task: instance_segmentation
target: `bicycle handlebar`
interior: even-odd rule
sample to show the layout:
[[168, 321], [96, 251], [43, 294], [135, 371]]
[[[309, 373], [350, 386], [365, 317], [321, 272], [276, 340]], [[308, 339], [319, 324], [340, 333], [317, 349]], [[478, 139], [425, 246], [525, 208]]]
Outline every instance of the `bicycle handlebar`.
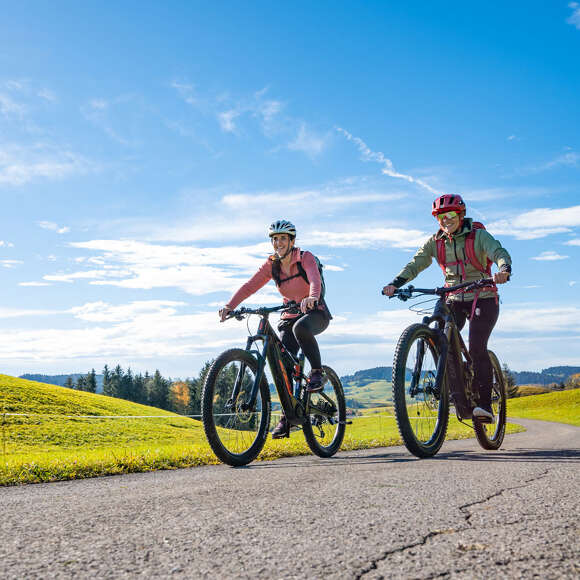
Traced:
[[[415, 288], [412, 284], [405, 288], [396, 289], [394, 294], [388, 298], [396, 297], [403, 301], [410, 299], [415, 294], [433, 295], [442, 296], [455, 291], [462, 290], [469, 291], [473, 289], [479, 289], [495, 285], [493, 278], [485, 278], [476, 281], [464, 282], [453, 286], [430, 288], [432, 289]], [[381, 292], [384, 296], [383, 291]]]
[[287, 303], [273, 307], [259, 307], [254, 309], [243, 307], [237, 310], [233, 310], [229, 312], [225, 319], [226, 320], [233, 318], [240, 320], [249, 315], [256, 314], [261, 316], [275, 312], [283, 312], [298, 309], [300, 305], [294, 301], [289, 301]]

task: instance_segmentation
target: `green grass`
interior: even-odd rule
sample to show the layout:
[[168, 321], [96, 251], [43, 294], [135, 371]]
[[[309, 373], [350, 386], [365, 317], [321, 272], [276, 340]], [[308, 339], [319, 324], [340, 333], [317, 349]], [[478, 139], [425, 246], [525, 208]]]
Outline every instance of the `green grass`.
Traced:
[[[207, 443], [201, 421], [183, 417], [159, 409], [99, 395], [75, 391], [61, 387], [0, 375], [0, 485], [55, 481], [104, 475], [178, 468], [218, 463]], [[402, 444], [391, 409], [382, 407], [365, 410], [365, 416], [353, 418], [353, 424], [348, 426], [342, 449], [349, 450]], [[270, 437], [259, 459], [266, 460], [282, 457], [310, 454], [301, 432], [294, 432], [289, 439], [273, 441]], [[448, 437], [458, 439], [473, 436], [470, 429], [451, 418]], [[26, 417], [7, 416], [6, 413], [22, 413], [31, 415]], [[118, 420], [107, 416], [129, 416]], [[521, 429], [513, 425], [510, 432]], [[140, 416], [161, 416], [147, 419]]]
[[561, 391], [545, 394], [533, 395], [520, 398], [509, 399], [507, 409], [509, 417], [534, 419], [565, 423], [573, 425], [580, 426], [580, 389]]

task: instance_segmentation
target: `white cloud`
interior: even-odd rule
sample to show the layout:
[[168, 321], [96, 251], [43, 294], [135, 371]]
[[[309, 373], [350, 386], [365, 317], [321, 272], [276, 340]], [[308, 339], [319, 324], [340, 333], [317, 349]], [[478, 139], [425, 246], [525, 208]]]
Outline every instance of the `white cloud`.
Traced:
[[527, 167], [519, 171], [520, 174], [538, 173], [550, 170], [559, 167], [578, 167], [580, 164], [580, 154], [573, 151], [569, 151], [547, 162], [532, 166]]
[[0, 319], [27, 317], [47, 316], [52, 315], [58, 314], [61, 312], [54, 310], [27, 309], [0, 308]]
[[240, 116], [240, 112], [235, 110], [228, 110], [230, 111], [225, 111], [218, 114], [218, 120], [221, 128], [224, 132], [235, 133], [236, 131], [235, 119]]
[[576, 285], [577, 283], [577, 281], [569, 281], [569, 286], [572, 287]]
[[5, 268], [14, 268], [17, 264], [22, 264], [23, 262], [19, 260], [15, 260], [3, 259], [4, 260], [0, 260], [0, 265], [1, 265]]
[[136, 301], [128, 304], [120, 305], [113, 305], [100, 301], [99, 302], [87, 303], [82, 306], [70, 308], [70, 312], [74, 315], [74, 317], [84, 321], [95, 322], [107, 322], [114, 323], [124, 321], [153, 313], [171, 316], [177, 312], [177, 308], [181, 306], [186, 306], [185, 302], [154, 300], [148, 301]]
[[572, 9], [572, 14], [568, 17], [566, 21], [580, 30], [580, 5], [576, 2], [569, 2], [568, 7]]
[[513, 134], [507, 137], [508, 142], [509, 141], [512, 141], [517, 139], [516, 135]]
[[20, 281], [19, 286], [30, 287], [39, 287], [49, 286], [53, 285], [47, 282], [32, 281], [30, 282], [21, 282]]
[[548, 308], [541, 304], [530, 304], [523, 307], [503, 307], [495, 332], [511, 335], [527, 334], [540, 336], [544, 333], [556, 333], [562, 336], [574, 336], [580, 326], [580, 308], [575, 306], [568, 306]]
[[6, 117], [22, 118], [26, 110], [25, 106], [13, 100], [10, 96], [6, 94], [0, 93], [0, 114]]
[[14, 245], [13, 243], [2, 240], [0, 240], [0, 247], [14, 247]]
[[288, 149], [295, 151], [301, 151], [311, 157], [315, 157], [321, 154], [325, 148], [329, 137], [328, 135], [319, 135], [317, 134], [307, 127], [306, 123], [302, 122], [300, 126], [297, 134], [294, 140], [288, 143]]
[[544, 208], [540, 208], [525, 212], [510, 219], [506, 220], [501, 220], [489, 224], [488, 228], [494, 235], [504, 235], [513, 236], [519, 239], [535, 239], [545, 237], [552, 234], [569, 232], [570, 228], [580, 226], [580, 205], [558, 209]]
[[544, 251], [538, 256], [530, 258], [539, 261], [555, 261], [564, 260], [570, 257], [566, 255], [561, 255], [554, 251]]
[[315, 231], [305, 236], [308, 244], [312, 244], [333, 247], [349, 247], [365, 249], [379, 247], [388, 246], [400, 248], [417, 248], [426, 241], [428, 234], [418, 230], [395, 228], [373, 227], [362, 227], [358, 230], [335, 227], [333, 232], [321, 231]]
[[66, 226], [62, 227], [58, 226], [56, 223], [48, 221], [42, 221], [38, 223], [39, 227], [52, 231], [54, 231], [58, 234], [64, 234], [70, 232], [70, 228]]
[[29, 182], [45, 179], [53, 180], [66, 178], [78, 174], [84, 174], [95, 169], [94, 165], [82, 157], [70, 151], [62, 150], [40, 143], [31, 147], [7, 146], [0, 150], [0, 186], [5, 185], [19, 186]]
[[40, 98], [49, 102], [54, 103], [58, 101], [58, 99], [55, 93], [48, 89], [44, 88], [39, 90], [37, 94]]
[[565, 242], [565, 245], [576, 246], [580, 246], [580, 238], [576, 238]]
[[270, 246], [267, 242], [245, 247], [229, 247], [203, 248], [187, 246], [155, 244], [128, 240], [95, 240], [87, 242], [71, 243], [72, 247], [101, 252], [103, 255], [97, 256], [100, 267], [92, 269], [93, 261], [88, 260], [77, 265], [86, 269], [70, 272], [61, 272], [43, 276], [44, 281], [72, 283], [79, 280], [85, 280], [94, 285], [112, 285], [126, 288], [145, 289], [173, 287], [194, 295], [202, 295], [221, 291], [229, 293], [254, 273], [270, 252]]
[[363, 161], [375, 162], [383, 166], [382, 173], [391, 177], [404, 180], [410, 183], [416, 184], [432, 193], [436, 195], [441, 193], [424, 181], [409, 175], [401, 173], [395, 170], [394, 166], [391, 160], [385, 157], [382, 152], [373, 152], [362, 139], [354, 136], [343, 128], [337, 127], [336, 130], [345, 136], [347, 140], [354, 142], [361, 153]]

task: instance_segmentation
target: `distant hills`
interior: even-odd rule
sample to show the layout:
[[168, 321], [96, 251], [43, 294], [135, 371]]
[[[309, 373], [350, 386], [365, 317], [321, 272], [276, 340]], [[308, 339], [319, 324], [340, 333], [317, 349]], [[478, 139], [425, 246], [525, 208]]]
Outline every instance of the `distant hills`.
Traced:
[[[341, 377], [346, 398], [352, 406], [378, 406], [391, 403], [392, 399], [391, 387], [392, 373], [392, 366], [381, 366], [357, 371], [353, 374]], [[580, 367], [572, 366], [555, 366], [544, 369], [540, 372], [526, 371], [512, 371], [517, 385], [531, 384], [544, 385], [566, 382], [570, 376], [580, 372]], [[41, 374], [23, 374], [20, 378], [54, 385], [65, 386], [66, 381], [70, 376], [75, 384], [80, 376], [87, 376], [77, 373], [70, 374], [49, 375]], [[101, 393], [103, 389], [103, 375], [96, 375], [97, 383], [97, 392]], [[409, 370], [407, 378], [411, 378]]]
[[557, 383], [566, 382], [571, 375], [580, 373], [580, 367], [574, 366], [557, 366], [544, 369], [540, 372], [523, 371], [519, 372], [511, 371], [518, 385], [527, 384], [533, 384], [548, 385], [551, 383]]
[[[75, 384], [80, 377], [86, 377], [86, 374], [78, 373], [73, 373], [69, 374], [50, 375], [40, 374], [24, 374], [18, 377], [20, 378], [32, 381], [60, 386], [65, 386], [67, 379], [70, 377]], [[96, 375], [97, 387], [97, 393], [101, 393], [103, 389], [103, 375]]]
[[[565, 382], [568, 378], [574, 374], [580, 373], [580, 367], [574, 366], [555, 366], [544, 369], [540, 372], [528, 371], [511, 371], [518, 385], [531, 384], [547, 385], [551, 383], [556, 383]], [[360, 382], [368, 382], [381, 380], [392, 381], [392, 367], [381, 366], [363, 370], [356, 371], [353, 375], [346, 375], [340, 378], [343, 383]]]

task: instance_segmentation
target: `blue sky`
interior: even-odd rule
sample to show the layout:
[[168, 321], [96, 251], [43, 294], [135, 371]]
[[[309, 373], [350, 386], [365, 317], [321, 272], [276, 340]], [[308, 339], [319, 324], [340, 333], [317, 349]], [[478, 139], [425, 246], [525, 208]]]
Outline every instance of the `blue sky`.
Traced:
[[[461, 192], [472, 217], [484, 222], [514, 257], [513, 281], [502, 288], [501, 314], [491, 345], [514, 370], [535, 370], [557, 364], [580, 364], [580, 200], [579, 85], [580, 5], [574, 2], [517, 2], [488, 4], [434, 1], [427, 3], [373, 2], [212, 2], [29, 2], [3, 3], [0, 24], [0, 193], [3, 208], [0, 238], [1, 305], [0, 369], [7, 374], [84, 372], [110, 363], [182, 377], [196, 375], [202, 363], [226, 347], [245, 344], [245, 323], [218, 324], [216, 310], [268, 255], [267, 224], [283, 216], [298, 225], [298, 245], [316, 253], [326, 265], [328, 301], [336, 318], [320, 339], [324, 361], [342, 373], [390, 363], [400, 330], [418, 318], [401, 304], [378, 295], [437, 225], [429, 213], [432, 199], [440, 192]], [[421, 286], [440, 284], [441, 272], [435, 264], [419, 278]], [[252, 304], [278, 302], [273, 284], [251, 300]]]

